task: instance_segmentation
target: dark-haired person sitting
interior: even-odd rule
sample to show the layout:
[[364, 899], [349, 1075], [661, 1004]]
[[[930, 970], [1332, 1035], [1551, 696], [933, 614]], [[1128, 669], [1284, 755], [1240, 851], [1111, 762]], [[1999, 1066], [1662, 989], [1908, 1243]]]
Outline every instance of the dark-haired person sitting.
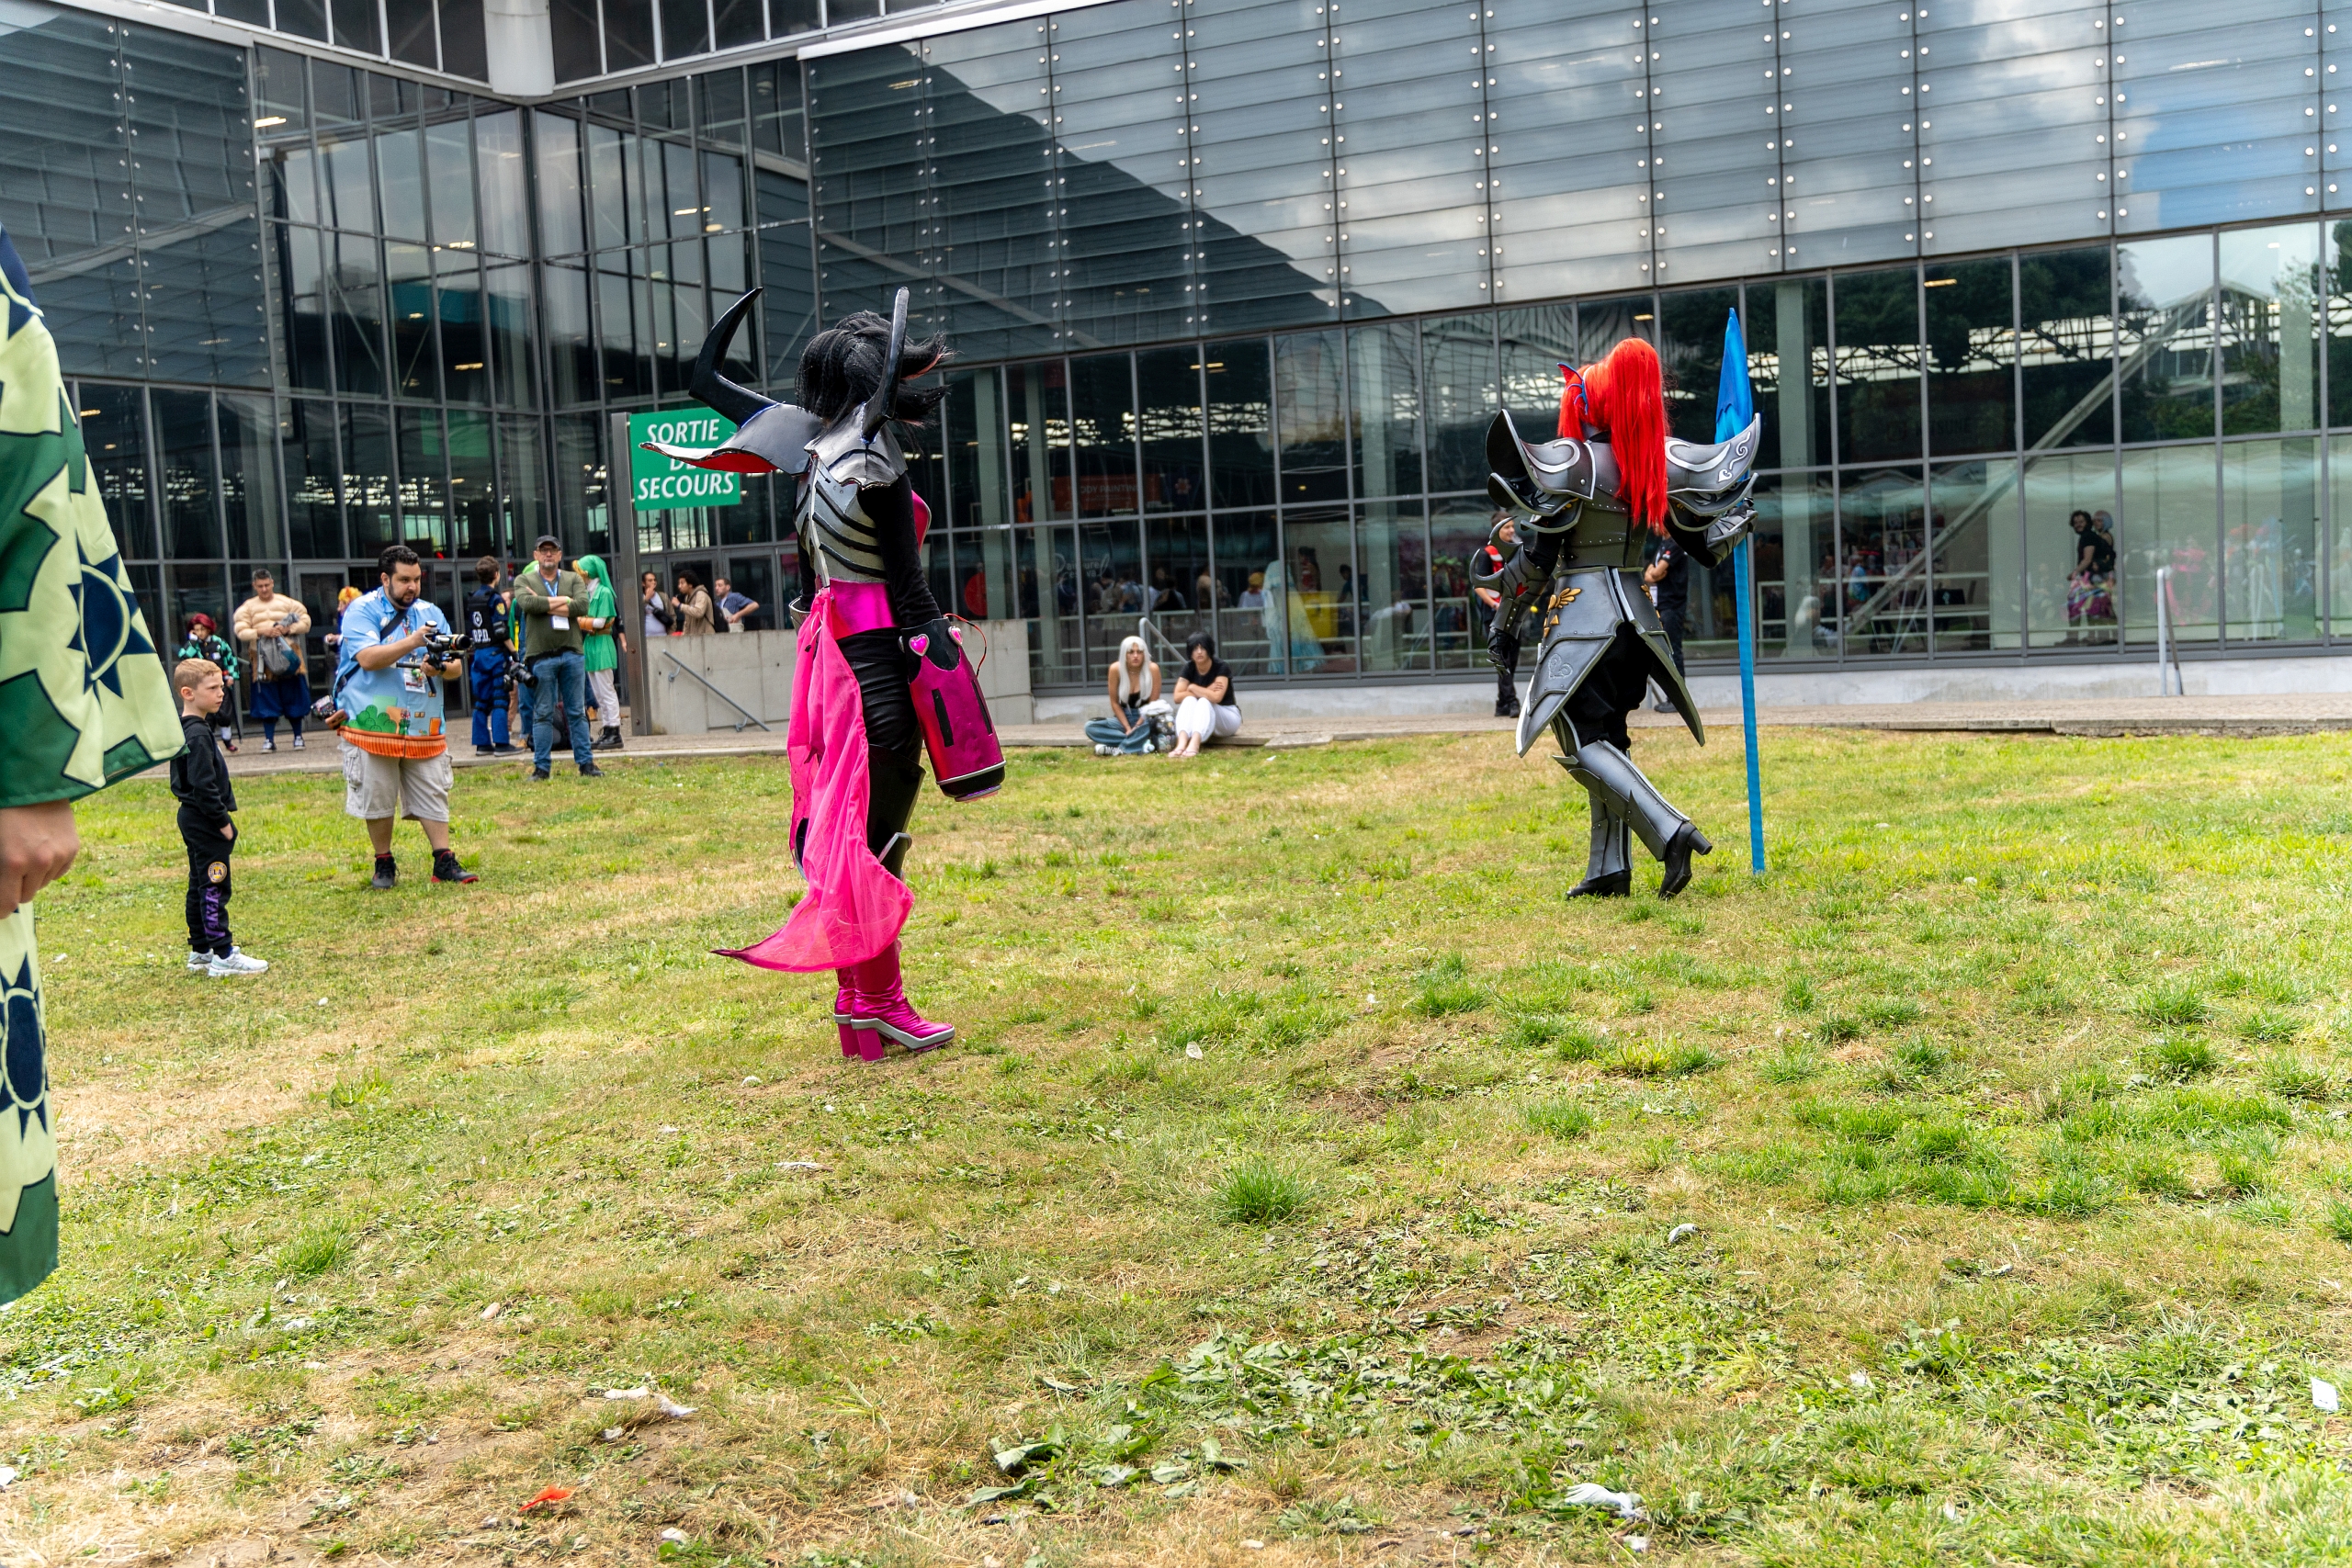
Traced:
[[1216, 657], [1212, 637], [1197, 632], [1187, 640], [1187, 664], [1181, 666], [1173, 694], [1177, 705], [1175, 719], [1176, 741], [1169, 755], [1172, 758], [1196, 757], [1206, 739], [1227, 739], [1237, 733], [1241, 724], [1230, 669]]

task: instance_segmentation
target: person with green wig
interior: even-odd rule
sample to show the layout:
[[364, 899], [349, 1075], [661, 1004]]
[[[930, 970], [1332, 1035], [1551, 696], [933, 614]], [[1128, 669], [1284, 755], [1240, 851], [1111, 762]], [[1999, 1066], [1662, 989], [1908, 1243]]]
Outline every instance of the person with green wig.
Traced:
[[46, 1075], [45, 1010], [34, 922], [34, 896], [64, 874], [80, 851], [73, 802], [175, 756], [186, 747], [171, 686], [116, 544], [53, 342], [17, 251], [0, 228], [0, 1075], [10, 1100], [0, 1117], [0, 1303], [13, 1302], [37, 1286], [57, 1268], [59, 1230], [54, 1116]]
[[620, 655], [626, 652], [625, 634], [618, 626], [617, 601], [607, 565], [600, 556], [589, 555], [576, 560], [575, 569], [592, 581], [587, 611], [582, 617], [584, 660], [590, 702], [599, 731], [591, 750], [622, 750], [619, 705], [615, 675]]

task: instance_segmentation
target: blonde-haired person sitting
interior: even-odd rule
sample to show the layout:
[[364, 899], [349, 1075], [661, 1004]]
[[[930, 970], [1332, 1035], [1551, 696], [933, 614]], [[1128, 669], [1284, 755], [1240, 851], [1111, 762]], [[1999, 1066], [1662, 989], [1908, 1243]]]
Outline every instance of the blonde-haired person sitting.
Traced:
[[1229, 738], [1240, 728], [1240, 715], [1235, 700], [1234, 684], [1228, 666], [1216, 656], [1214, 641], [1206, 634], [1195, 633], [1187, 641], [1187, 661], [1180, 670], [1174, 694], [1177, 704], [1175, 717], [1176, 743], [1169, 753], [1173, 759], [1196, 756], [1208, 738]]
[[1129, 636], [1120, 644], [1119, 656], [1106, 672], [1106, 689], [1111, 715], [1088, 721], [1084, 729], [1098, 756], [1149, 754], [1157, 750], [1153, 719], [1145, 708], [1159, 702], [1161, 690], [1160, 666], [1149, 659], [1148, 648], [1140, 636]]

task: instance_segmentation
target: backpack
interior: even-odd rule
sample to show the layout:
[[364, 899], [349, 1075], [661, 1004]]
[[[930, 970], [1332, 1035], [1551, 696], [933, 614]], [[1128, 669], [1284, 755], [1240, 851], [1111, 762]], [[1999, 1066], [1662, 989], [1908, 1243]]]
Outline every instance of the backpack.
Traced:
[[298, 672], [301, 667], [300, 655], [288, 637], [271, 636], [257, 639], [256, 660], [261, 673], [271, 679], [282, 678]]

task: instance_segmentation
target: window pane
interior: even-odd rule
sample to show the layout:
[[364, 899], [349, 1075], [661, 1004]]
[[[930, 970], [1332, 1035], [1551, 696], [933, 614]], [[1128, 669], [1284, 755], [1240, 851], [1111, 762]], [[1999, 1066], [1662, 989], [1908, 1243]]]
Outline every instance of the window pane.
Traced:
[[1422, 386], [1430, 487], [1432, 491], [1482, 490], [1488, 468], [1484, 453], [1485, 433], [1499, 402], [1493, 316], [1485, 314], [1425, 320], [1419, 323]]
[[1536, 299], [1559, 294], [1562, 276], [1572, 270], [1581, 287], [1598, 289], [1638, 288], [1650, 282], [1649, 184], [1643, 167], [1648, 150], [1645, 64], [1633, 47], [1632, 17], [1621, 7], [1565, 9], [1536, 0], [1503, 0], [1485, 28], [1490, 85], [1486, 90], [1491, 145], [1501, 150], [1487, 155], [1497, 300]]
[[[1037, 583], [1035, 567], [1020, 552], [1028, 532], [1004, 527], [976, 533], [958, 533], [954, 536], [955, 568], [960, 613], [973, 620], [1010, 620], [1038, 615]], [[1007, 649], [1012, 657], [1021, 657], [1023, 649]]]
[[1006, 410], [1012, 495], [1015, 521], [1029, 522], [1067, 518], [1070, 513], [1070, 424], [1061, 361], [1006, 367]]
[[163, 502], [164, 555], [186, 558], [219, 558], [223, 553], [216, 501], [218, 479], [214, 464], [211, 400], [209, 394], [155, 389], [153, 398], [160, 494]]
[[1836, 658], [1838, 651], [1838, 585], [1835, 547], [1833, 487], [1828, 474], [1815, 472], [1765, 476], [1755, 491], [1759, 657], [1770, 651], [1789, 660]]
[[662, 53], [666, 60], [676, 60], [708, 52], [710, 45], [707, 0], [661, 0], [661, 13]]
[[[824, 132], [820, 184], [830, 231], [844, 156], [876, 171], [914, 159], [911, 180], [895, 171], [873, 188], [876, 198], [857, 207], [863, 239], [870, 217], [928, 249], [944, 243], [937, 266], [964, 286], [949, 292], [918, 291], [916, 309], [943, 309], [959, 345], [976, 356], [1050, 351], [1060, 344], [1061, 281], [1053, 261], [1057, 193], [1046, 101], [1046, 17], [1040, 17], [933, 39], [922, 46], [924, 68], [904, 80], [925, 85], [927, 122], [895, 114], [861, 129], [865, 146], [854, 152], [843, 142], [847, 130], [832, 112], [840, 94], [821, 92], [816, 105]], [[902, 223], [927, 211], [933, 225], [908, 234]], [[917, 194], [927, 171], [930, 184], [929, 208]], [[876, 134], [895, 125], [912, 134], [886, 137]], [[928, 123], [929, 170], [921, 167], [927, 143], [920, 132]]]
[[[2027, 468], [2025, 497], [2026, 631], [2030, 647], [2111, 645], [2117, 641], [2118, 583], [2151, 572], [2156, 562], [2145, 545], [2103, 583], [2084, 564], [2102, 562], [2123, 540], [2113, 525], [2116, 477], [2113, 456], [2105, 453], [2034, 460]], [[2146, 508], [2134, 506], [2132, 498], [2147, 499], [2143, 491], [2128, 491], [2126, 517], [2136, 517], [2132, 537], [2148, 538]], [[2211, 539], [2211, 448], [2203, 448], [2206, 539]], [[2153, 604], [2153, 587], [2140, 590], [2145, 604]], [[2154, 459], [2157, 454], [2142, 453], [2133, 457]]]
[[1340, 211], [1340, 284], [1344, 311], [1352, 318], [1479, 306], [1490, 299], [1487, 217], [1482, 188], [1487, 141], [1480, 118], [1486, 97], [1478, 76], [1431, 67], [1439, 58], [1458, 59], [1483, 43], [1476, 12], [1414, 0], [1354, 0], [1332, 23], [1330, 53], [1346, 92], [1333, 94], [1331, 118]]
[[401, 408], [394, 411], [398, 454], [398, 503], [401, 541], [426, 558], [447, 557], [450, 546], [446, 491], [446, 450], [439, 411]]
[[2310, 640], [2316, 636], [2318, 471], [2317, 442], [2307, 437], [2224, 445], [2222, 451], [2222, 514], [2228, 637], [2233, 641]]
[[474, 199], [473, 173], [469, 128], [464, 119], [427, 126], [425, 136], [434, 243], [441, 245], [472, 249], [478, 243]]
[[148, 440], [144, 393], [137, 388], [96, 386], [85, 382], [78, 392], [84, 445], [121, 553], [135, 558], [154, 558], [157, 554], [147, 457]]
[[437, 253], [435, 292], [446, 392], [450, 401], [481, 404], [490, 401], [490, 377], [480, 266], [471, 253]]
[[295, 559], [337, 558], [346, 554], [338, 508], [339, 466], [334, 441], [335, 421], [332, 404], [298, 398], [288, 402], [279, 431], [280, 457], [284, 473], [290, 551]]
[[603, 73], [597, 0], [552, 0], [551, 12], [554, 78], [559, 84], [581, 81]]
[[606, 72], [618, 73], [655, 63], [654, 53], [651, 0], [603, 0]]
[[553, 520], [547, 502], [543, 428], [539, 420], [527, 416], [502, 415], [498, 423], [499, 507], [500, 553], [518, 554], [550, 526]]
[[432, 70], [439, 69], [433, 6], [428, 3], [401, 5], [396, 0], [386, 8], [390, 29], [388, 53], [397, 61]]
[[439, 10], [442, 69], [447, 73], [479, 81], [487, 81], [490, 74], [487, 58], [487, 39], [482, 0], [439, 0]]
[[319, 160], [309, 145], [274, 147], [263, 166], [271, 215], [304, 223], [319, 222], [317, 175]]
[[586, 273], [577, 266], [550, 265], [544, 269], [546, 323], [549, 331], [548, 370], [553, 398], [558, 407], [596, 402], [599, 391], [595, 339], [590, 320]]
[[1484, 606], [1474, 599], [1469, 579], [1491, 530], [1493, 509], [1482, 501], [1462, 500], [1435, 504], [1429, 524], [1430, 583], [1432, 599], [1431, 636], [1436, 669], [1463, 670], [1486, 668], [1487, 623], [1482, 614]]
[[[613, 548], [606, 494], [606, 470], [603, 456], [604, 436], [599, 415], [561, 415], [554, 421], [554, 529], [564, 540], [582, 542], [591, 552]], [[640, 526], [640, 549], [659, 548], [660, 532], [658, 523], [650, 528]], [[524, 541], [537, 536], [537, 528], [517, 525], [513, 534], [518, 552]], [[518, 502], [514, 522], [520, 524], [524, 516]]]
[[287, 355], [289, 384], [295, 388], [324, 391], [332, 388], [328, 345], [329, 307], [326, 273], [321, 262], [321, 234], [310, 229], [271, 224], [268, 232], [277, 248], [277, 267], [281, 325]]
[[1136, 357], [1139, 390], [1144, 508], [1148, 512], [1197, 510], [1205, 504], [1202, 356], [1195, 348], [1185, 347], [1140, 351]]
[[2018, 470], [2015, 459], [1994, 459], [1938, 466], [1929, 474], [1935, 649], [1939, 652], [1978, 651], [2018, 647], [2021, 572]]
[[1838, 276], [1833, 281], [1840, 427], [1838, 455], [1841, 462], [1871, 462], [1916, 457], [1920, 453], [1920, 361], [1917, 273], [1907, 266], [1899, 270]]
[[1924, 288], [1930, 447], [1939, 455], [2005, 450], [2014, 446], [2014, 349], [2010, 265], [2006, 259], [1983, 262], [1929, 265]]
[[1216, 581], [1211, 570], [1207, 520], [1196, 516], [1150, 519], [1145, 523], [1145, 546], [1149, 572], [1147, 596], [1155, 623], [1165, 636], [1179, 645], [1196, 631], [1216, 637]]
[[2310, 429], [2317, 424], [2319, 304], [2323, 287], [2319, 254], [2320, 230], [2308, 223], [2287, 227], [2225, 231], [2221, 237], [2222, 418], [2224, 434], [2256, 434]]
[[1122, 637], [1133, 634], [1146, 604], [1136, 524], [1124, 522], [1082, 524], [1078, 530], [1081, 581], [1085, 601], [1085, 638], [1088, 665], [1107, 665]]
[[381, 181], [381, 202], [384, 233], [391, 237], [418, 242], [425, 240], [424, 143], [421, 130], [404, 127], [378, 132], [375, 140]]
[[941, 518], [959, 530], [1001, 527], [1011, 522], [1007, 502], [1008, 438], [999, 372], [993, 367], [981, 370], [951, 370], [947, 375], [948, 395], [944, 410], [943, 445], [946, 453], [952, 515]]
[[482, 412], [453, 410], [447, 414], [449, 505], [453, 521], [451, 552], [458, 558], [472, 558], [502, 550], [496, 509], [495, 480], [491, 450], [491, 415]]
[[483, 298], [487, 331], [498, 402], [506, 407], [529, 407], [535, 404], [536, 357], [533, 352], [529, 267], [517, 265], [485, 269], [486, 287]]
[[2086, 249], [2021, 255], [2018, 269], [2025, 440], [2029, 447], [2101, 446], [2113, 440], [2114, 332], [2109, 250], [2104, 245]]
[[1276, 338], [1274, 356], [1276, 401], [1281, 436], [1282, 499], [1286, 502], [1346, 499], [1348, 480], [1345, 446], [1346, 423], [1340, 333], [1336, 330]]
[[1109, 4], [1059, 11], [1052, 18], [1055, 152], [1057, 185], [1064, 325], [1078, 342], [1122, 343], [1193, 336], [1198, 330], [1193, 260], [1193, 215], [1186, 197], [1186, 141], [1180, 94], [1184, 45], [1163, 0], [1114, 0]]
[[1295, 674], [1339, 674], [1354, 672], [1356, 624], [1351, 530], [1345, 509], [1317, 508], [1284, 512], [1283, 521], [1288, 594], [1289, 671]]
[[2212, 340], [2213, 236], [2204, 234], [2132, 243], [2118, 248], [2118, 296], [2122, 364], [2122, 439], [2132, 441], [2211, 437], [2215, 427]]
[[1842, 0], [1811, 14], [1779, 44], [1782, 78], [1781, 178], [1783, 245], [1792, 265], [1859, 264], [1917, 254], [1915, 152], [1910, 100], [1885, 79], [1913, 42], [1910, 14], [1862, 0]]
[[746, 226], [742, 157], [733, 153], [705, 152], [701, 156], [703, 177], [703, 230], [712, 233], [740, 230]]
[[1080, 634], [1081, 607], [1086, 602], [1074, 530], [1067, 526], [1016, 527], [1012, 536], [1016, 545], [1023, 614], [1032, 616], [1032, 682], [1038, 685], [1083, 683], [1087, 679], [1087, 661]]
[[[2329, 567], [2329, 585], [2331, 633], [2339, 639], [2352, 635], [2352, 436], [2332, 437], [2329, 464], [2331, 550]], [[85, 402], [92, 400], [85, 392]]]
[[345, 501], [353, 552], [373, 558], [383, 547], [398, 541], [392, 479], [390, 426], [387, 412], [378, 406], [343, 406], [342, 447]]
[[[1564, 305], [1504, 310], [1497, 313], [1496, 327], [1499, 342], [1503, 400], [1521, 435], [1539, 441], [1550, 438], [1555, 431], [1563, 382], [1560, 363], [1581, 364], [1576, 330], [1576, 307]], [[1486, 471], [1480, 432], [1477, 487], [1484, 486]]]
[[[1650, 64], [1651, 154], [1654, 240], [1660, 283], [1779, 271], [1781, 245], [1779, 193], [1767, 180], [1779, 170], [1770, 131], [1780, 102], [1774, 73], [1778, 63], [1773, 29], [1755, 28], [1756, 0], [1686, 0], [1657, 11], [1646, 34], [1656, 57]], [[1698, 615], [1695, 581], [1692, 614]]]
[[2313, 45], [2308, 39], [2312, 14], [2272, 0], [2250, 0], [2222, 9], [2179, 1], [2131, 9], [2131, 49], [2114, 57], [2117, 197], [2130, 204], [2117, 212], [2119, 231], [2238, 220], [2315, 209], [2312, 132]]
[[[1934, 61], [1932, 118], [1918, 126], [1925, 217], [1924, 251], [1944, 255], [2105, 232], [2109, 225], [2108, 53], [2100, 7], [2076, 4], [2018, 6], [1995, 4], [1931, 6], [1917, 13], [1920, 52]], [[2145, 13], [2134, 13], [2132, 31], [2137, 32]]]
[[1407, 321], [1349, 330], [1351, 456], [1356, 494], [1363, 498], [1418, 494], [1423, 489], [1420, 442], [1420, 396], [1416, 383], [1417, 355], [1413, 323]]
[[377, 231], [377, 214], [368, 139], [355, 130], [342, 133], [321, 132], [320, 156], [325, 221], [334, 228], [369, 234]]
[[281, 526], [280, 494], [274, 463], [278, 424], [273, 402], [268, 397], [223, 393], [219, 402], [222, 502], [226, 518], [230, 553], [236, 557], [270, 560], [285, 558], [287, 542]]
[[633, 206], [629, 188], [634, 164], [628, 144], [635, 140], [607, 127], [593, 123], [588, 126], [588, 171], [592, 194], [591, 220], [592, 243], [598, 249], [625, 244], [639, 237], [638, 226], [630, 221]]
[[1928, 597], [1925, 549], [1925, 496], [1920, 470], [1906, 466], [1844, 472], [1840, 477], [1840, 539], [1842, 554], [1836, 604], [1844, 649], [1848, 656], [1923, 653], [1928, 648]]
[[606, 398], [616, 400], [651, 396], [653, 388], [650, 296], [643, 276], [631, 277], [631, 259], [641, 258], [641, 253], [619, 252], [599, 255], [594, 282], [602, 351], [603, 381]]
[[[1757, 409], [1764, 417], [1763, 440], [1758, 461], [1759, 467], [1805, 468], [1829, 460], [1830, 364], [1826, 331], [1826, 284], [1816, 278], [1749, 284], [1744, 294], [1747, 314], [1743, 323], [1748, 347], [1751, 385]], [[1809, 562], [1798, 560], [1800, 571], [1809, 570]]]
[[563, 116], [539, 112], [535, 115], [537, 151], [537, 197], [544, 254], [551, 255], [571, 254], [584, 247], [578, 121]]
[[815, 29], [822, 25], [821, 0], [768, 0], [770, 37], [780, 38], [799, 32]]
[[1362, 667], [1367, 671], [1426, 671], [1431, 667], [1430, 614], [1426, 528], [1419, 502], [1380, 502], [1358, 509], [1357, 548], [1360, 570], [1353, 597], [1353, 615], [1359, 630]]
[[1078, 515], [1088, 517], [1131, 513], [1137, 510], [1136, 423], [1130, 357], [1125, 353], [1070, 359], [1069, 364], [1074, 461], [1078, 482]]
[[1272, 383], [1267, 344], [1261, 338], [1208, 344], [1205, 368], [1208, 404], [1207, 418], [1212, 504], [1218, 508], [1272, 504], [1274, 498]]
[[1660, 329], [1657, 338], [1661, 360], [1670, 378], [1666, 401], [1671, 434], [1683, 439], [1708, 445], [1715, 440], [1715, 410], [1726, 324], [1739, 299], [1736, 287], [1668, 293], [1659, 297]]
[[1248, 512], [1216, 515], [1212, 521], [1213, 570], [1218, 586], [1219, 650], [1238, 676], [1268, 673], [1283, 655], [1287, 637], [1285, 613], [1279, 591], [1270, 594], [1267, 584], [1282, 578], [1274, 514], [1271, 512]]
[[520, 111], [508, 110], [482, 116], [475, 121], [476, 158], [482, 206], [481, 248], [495, 255], [524, 257], [531, 255], [528, 219], [529, 200], [524, 157]]
[[766, 35], [762, 0], [715, 0], [717, 49], [725, 50], [740, 47], [759, 41]]
[[379, 53], [377, 7], [372, 0], [330, 0], [334, 31], [333, 42], [338, 47], [369, 54]]
[[386, 290], [390, 301], [392, 352], [392, 384], [395, 396], [435, 401], [440, 397], [439, 359], [434, 342], [435, 315], [429, 251], [425, 247], [395, 243], [385, 246]]
[[2123, 454], [2118, 539], [2121, 551], [2121, 607], [2128, 637], [2136, 643], [2154, 639], [2156, 569], [2170, 569], [2169, 595], [2174, 635], [2186, 641], [2211, 641], [2218, 636], [2221, 613], [2221, 575], [2216, 556], [2218, 512], [2216, 450], [2211, 443]]

